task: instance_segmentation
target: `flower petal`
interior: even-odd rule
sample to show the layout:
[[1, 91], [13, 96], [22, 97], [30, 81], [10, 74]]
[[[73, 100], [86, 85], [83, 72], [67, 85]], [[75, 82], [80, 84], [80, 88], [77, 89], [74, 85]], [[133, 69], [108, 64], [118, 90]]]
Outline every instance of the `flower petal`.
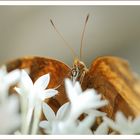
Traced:
[[44, 103], [43, 104], [43, 112], [45, 116], [48, 121], [53, 121], [55, 118], [55, 113], [54, 112], [48, 104]]
[[0, 78], [6, 75], [7, 74], [7, 70], [5, 65], [4, 65], [0, 67]]
[[39, 127], [46, 129], [49, 127], [50, 127], [50, 123], [47, 121], [42, 121], [39, 123]]
[[56, 119], [59, 120], [63, 118], [66, 113], [67, 109], [68, 110], [70, 103], [68, 102], [64, 104], [59, 108], [58, 112], [57, 110]]
[[116, 125], [114, 121], [109, 118], [105, 116], [106, 117], [103, 117], [104, 122], [108, 124], [107, 125], [115, 130], [117, 130], [118, 132], [119, 128], [117, 124]]
[[89, 115], [82, 120], [79, 125], [80, 128], [83, 129], [84, 132], [86, 129], [90, 129], [93, 123], [95, 122], [96, 118], [94, 114], [91, 114]]
[[67, 95], [71, 103], [72, 102], [76, 100], [77, 100], [77, 95], [80, 94], [76, 92], [78, 91], [76, 91], [73, 84], [71, 80], [67, 79], [65, 81], [65, 86]]
[[58, 93], [58, 91], [54, 89], [48, 89], [44, 91], [45, 92], [41, 94], [43, 100], [47, 98], [50, 98], [54, 96]]
[[33, 83], [27, 72], [24, 70], [22, 70], [21, 75], [21, 86], [25, 87], [23, 88], [29, 89], [33, 88]]
[[74, 86], [74, 88], [77, 92], [77, 95], [80, 95], [82, 93], [82, 89], [80, 83], [77, 81]]
[[108, 126], [106, 122], [104, 122], [100, 124], [96, 130], [95, 132], [94, 130], [94, 134], [97, 135], [107, 135], [108, 134], [108, 130], [109, 130]]
[[106, 113], [93, 109], [88, 109], [90, 110], [87, 110], [83, 113], [89, 114], [87, 115], [94, 114], [95, 117], [101, 117], [102, 115], [102, 117], [106, 115]]
[[94, 95], [93, 92], [93, 90], [88, 90], [87, 93], [83, 94], [81, 94], [78, 98], [80, 99], [74, 100], [76, 101], [72, 103], [72, 109], [77, 110], [77, 112], [81, 112], [81, 113], [86, 111], [87, 110], [92, 108], [94, 109], [99, 108], [107, 104], [107, 101], [103, 100], [104, 101], [100, 100], [94, 100], [98, 97], [95, 97], [99, 95]]
[[34, 86], [36, 88], [38, 88], [44, 90], [48, 85], [50, 81], [50, 74], [45, 74], [47, 75], [44, 75], [40, 77], [35, 81]]
[[9, 86], [15, 84], [16, 84], [16, 81], [17, 83], [20, 78], [21, 72], [21, 71], [17, 69], [15, 70], [14, 70], [9, 73], [5, 76], [5, 80], [6, 82]]
[[136, 117], [138, 118], [134, 119], [133, 123], [132, 127], [133, 125], [133, 129], [135, 132], [135, 134], [140, 134], [140, 117]]
[[128, 122], [123, 113], [118, 111], [116, 114], [116, 118], [115, 116], [116, 120], [116, 123], [120, 124], [124, 124], [124, 125], [128, 123]]

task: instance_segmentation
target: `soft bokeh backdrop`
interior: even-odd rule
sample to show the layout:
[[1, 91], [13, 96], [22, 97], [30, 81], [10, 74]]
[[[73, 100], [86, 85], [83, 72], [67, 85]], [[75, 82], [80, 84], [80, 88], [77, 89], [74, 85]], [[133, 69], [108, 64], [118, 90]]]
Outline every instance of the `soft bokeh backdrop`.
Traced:
[[57, 27], [67, 41], [73, 48], [75, 52], [79, 54], [80, 42], [81, 34], [87, 13], [90, 13], [90, 17], [86, 31], [84, 40], [83, 57], [83, 61], [89, 66], [94, 59], [98, 56], [107, 55], [114, 55], [122, 57], [128, 60], [135, 71], [140, 72], [140, 6], [0, 6], [0, 65], [8, 61], [19, 57], [33, 55], [41, 56], [45, 57], [49, 57], [60, 60], [67, 64], [71, 66], [73, 61], [72, 56], [69, 50], [64, 43], [56, 33], [52, 27], [50, 23], [50, 18], [54, 21]]

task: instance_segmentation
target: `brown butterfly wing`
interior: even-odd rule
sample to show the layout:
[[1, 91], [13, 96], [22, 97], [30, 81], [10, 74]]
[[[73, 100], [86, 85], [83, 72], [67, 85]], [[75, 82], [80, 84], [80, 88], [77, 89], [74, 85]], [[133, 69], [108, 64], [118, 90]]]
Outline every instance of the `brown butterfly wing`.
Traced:
[[51, 76], [50, 84], [49, 82], [48, 88], [54, 88], [58, 86], [59, 86], [57, 90], [59, 91], [58, 95], [51, 99], [47, 101], [49, 105], [53, 108], [54, 111], [57, 111], [60, 106], [66, 102], [67, 102], [67, 98], [65, 93], [64, 84], [64, 78], [66, 78], [70, 76], [70, 71], [71, 71], [69, 67], [63, 63], [59, 61], [47, 58], [41, 57], [24, 57], [26, 58], [22, 58], [9, 62], [7, 65], [8, 72], [9, 71], [19, 68], [20, 69], [24, 69], [28, 68], [30, 71], [30, 76], [33, 81], [34, 81], [40, 77], [41, 76], [45, 74], [50, 73], [50, 78]]
[[140, 81], [135, 77], [128, 64], [125, 60], [119, 58], [117, 57], [108, 56], [104, 57], [100, 57], [96, 59], [93, 62], [88, 72], [85, 77], [82, 85], [84, 89], [91, 88], [95, 88], [98, 92], [102, 94], [105, 99], [109, 100], [109, 105], [101, 109], [104, 111], [107, 112], [108, 116], [112, 118], [114, 118], [116, 111], [120, 110], [125, 113], [124, 114], [128, 116], [131, 115], [135, 116], [140, 115]]
[[[88, 72], [85, 76], [82, 85], [83, 89], [91, 88], [95, 88], [98, 92], [102, 94], [102, 97], [108, 100], [109, 100], [109, 105], [101, 109], [103, 111], [107, 112], [108, 116], [113, 118], [116, 111], [120, 110], [124, 112], [127, 116], [132, 115], [137, 116], [140, 112], [140, 81], [136, 78], [135, 77], [133, 73], [129, 67], [127, 62], [117, 57], [112, 57], [106, 56], [108, 57], [100, 57], [95, 60], [92, 64]], [[56, 60], [39, 57], [26, 57], [28, 58], [24, 58], [18, 59], [7, 64], [8, 70], [9, 71], [10, 71], [17, 68], [29, 68], [31, 73], [30, 75], [33, 81], [34, 81], [39, 77], [49, 72], [51, 76], [51, 80], [49, 86], [51, 88], [53, 88], [59, 85], [61, 85], [58, 89], [59, 93], [55, 98], [51, 98], [48, 102], [48, 104], [55, 110], [53, 111], [57, 111], [59, 107], [67, 101], [67, 98], [65, 92], [63, 79], [70, 76], [70, 71], [71, 71], [69, 67], [63, 63]]]

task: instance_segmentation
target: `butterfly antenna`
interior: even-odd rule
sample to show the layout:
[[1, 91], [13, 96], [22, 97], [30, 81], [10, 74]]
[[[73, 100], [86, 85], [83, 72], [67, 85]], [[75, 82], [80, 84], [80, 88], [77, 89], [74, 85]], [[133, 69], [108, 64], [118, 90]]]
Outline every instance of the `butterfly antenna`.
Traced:
[[63, 41], [65, 43], [66, 47], [68, 47], [71, 51], [72, 54], [75, 59], [77, 55], [75, 52], [72, 48], [71, 46], [70, 48], [70, 46], [67, 42], [62, 35], [58, 30], [55, 25], [53, 21], [50, 19], [50, 21], [53, 27], [57, 33]]
[[81, 39], [80, 50], [80, 61], [82, 58], [82, 54], [83, 42], [85, 31], [87, 23], [89, 18], [89, 13], [86, 17], [85, 23], [84, 26], [82, 33]]

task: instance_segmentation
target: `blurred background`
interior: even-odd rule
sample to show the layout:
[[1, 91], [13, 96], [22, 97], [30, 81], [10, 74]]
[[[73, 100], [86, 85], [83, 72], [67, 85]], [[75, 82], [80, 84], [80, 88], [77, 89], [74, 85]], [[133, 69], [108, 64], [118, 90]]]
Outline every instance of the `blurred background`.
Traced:
[[52, 19], [59, 30], [64, 37], [77, 54], [79, 55], [80, 41], [84, 23], [86, 15], [90, 12], [90, 16], [84, 38], [83, 59], [87, 66], [90, 66], [91, 63], [96, 57], [104, 55], [113, 55], [121, 57], [128, 60], [133, 69], [140, 74], [140, 6], [0, 6], [0, 64], [1, 64], [19, 57], [36, 55], [37, 56], [50, 57], [61, 61], [71, 66], [73, 62], [73, 58], [69, 50], [64, 43], [57, 34], [50, 23], [50, 18]]

